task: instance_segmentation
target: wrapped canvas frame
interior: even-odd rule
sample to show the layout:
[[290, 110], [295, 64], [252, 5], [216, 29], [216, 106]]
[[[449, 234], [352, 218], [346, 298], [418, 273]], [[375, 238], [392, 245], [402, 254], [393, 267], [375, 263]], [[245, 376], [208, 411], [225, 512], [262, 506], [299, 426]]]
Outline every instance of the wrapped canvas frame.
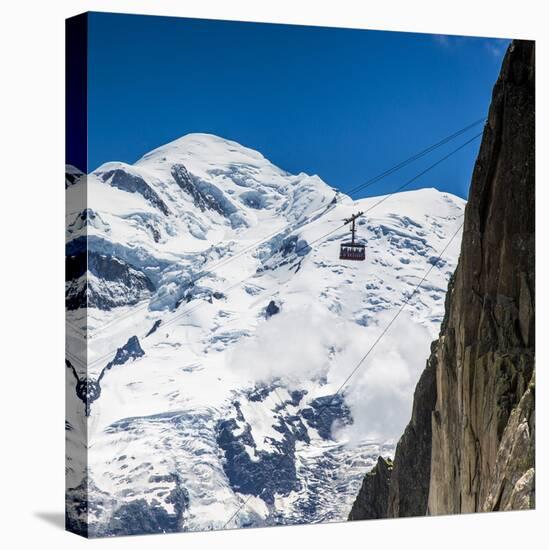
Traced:
[[[280, 171], [260, 154], [235, 142], [204, 134], [192, 134], [145, 155], [146, 167], [116, 163], [90, 171], [88, 160], [89, 14], [81, 14], [66, 21], [66, 411], [66, 528], [85, 537], [112, 536], [343, 520], [367, 519], [534, 508], [535, 504], [535, 388], [534, 73], [534, 44], [517, 39], [508, 48], [483, 130], [397, 188], [401, 190], [480, 137], [481, 147], [472, 177], [468, 206], [446, 194], [416, 194], [416, 204], [436, 204], [426, 215], [461, 222], [443, 227], [446, 239], [430, 257], [417, 285], [400, 301], [385, 327], [379, 324], [380, 337], [350, 360], [350, 377], [328, 394], [308, 395], [312, 387], [287, 387], [279, 382], [292, 373], [277, 370], [269, 385], [262, 380], [231, 399], [213, 425], [200, 408], [185, 410], [179, 386], [169, 393], [168, 410], [122, 415], [101, 430], [114, 436], [97, 451], [90, 448], [89, 431], [101, 409], [103, 389], [122, 368], [138, 368], [150, 353], [144, 340], [180, 326], [175, 312], [187, 303], [192, 314], [200, 305], [221, 303], [234, 288], [245, 287], [248, 297], [261, 294], [261, 286], [252, 284], [257, 274], [292, 268], [297, 275], [328, 234], [319, 232], [311, 236], [295, 232], [341, 204], [341, 196], [317, 177]], [[241, 194], [250, 171], [281, 179], [282, 195], [295, 187], [306, 193], [305, 218], [296, 217], [279, 235], [261, 234], [269, 257], [242, 280], [237, 276], [230, 284], [200, 288], [200, 275], [191, 274], [184, 294], [161, 305], [173, 317], [152, 316], [145, 330], [104, 346], [90, 358], [90, 343], [100, 330], [110, 331], [115, 318], [89, 329], [89, 308], [102, 307], [90, 281], [99, 269], [119, 273], [137, 297], [120, 317], [131, 323], [134, 305], [158, 289], [147, 277], [154, 265], [138, 273], [113, 246], [99, 252], [90, 245], [90, 227], [108, 226], [97, 207], [98, 194], [89, 187], [101, 185], [127, 197], [137, 195], [161, 217], [172, 215], [173, 197], [156, 179], [164, 162], [170, 163], [169, 184], [201, 214], [210, 213], [236, 232], [247, 223], [249, 212], [259, 211], [273, 199], [254, 188]], [[427, 362], [415, 389], [411, 419], [398, 443], [373, 445], [355, 456], [328, 454], [318, 462], [329, 470], [342, 468], [338, 457], [346, 459], [338, 486], [349, 492], [344, 476], [353, 477], [352, 493], [343, 500], [345, 512], [336, 513], [327, 503], [336, 497], [311, 490], [310, 502], [302, 491], [309, 481], [318, 488], [317, 472], [306, 472], [311, 478], [299, 479], [306, 457], [295, 450], [310, 444], [311, 434], [327, 447], [356, 420], [342, 390], [403, 312], [422, 290], [422, 284], [447, 262], [452, 270], [446, 301], [440, 332], [422, 360]], [[155, 431], [159, 425], [182, 432], [196, 420], [198, 427], [182, 444], [212, 444], [205, 465], [197, 463], [191, 472], [213, 493], [198, 489], [175, 468], [164, 467], [169, 457], [177, 464], [177, 449], [167, 442], [156, 465], [139, 459], [132, 442], [148, 436], [153, 447], [169, 438]], [[361, 254], [338, 260], [368, 265], [375, 253], [367, 242], [391, 234], [392, 242], [408, 237], [373, 216], [373, 203], [356, 202], [340, 215], [342, 226], [329, 225], [342, 244], [349, 220]], [[317, 336], [328, 340], [336, 331], [314, 322], [318, 309], [306, 310], [307, 319], [287, 314], [285, 302], [276, 291], [257, 307], [256, 320], [292, 327], [284, 336], [303, 330], [303, 347]], [[205, 173], [193, 154], [206, 148], [220, 165]], [[90, 453], [109, 452], [101, 478], [90, 464]], [[261, 356], [264, 350], [237, 348], [241, 364]], [[140, 218], [151, 242], [160, 243], [164, 227], [149, 226]], [[270, 427], [253, 406], [272, 400]], [[414, 231], [419, 224], [406, 211], [405, 197], [401, 221]], [[460, 259], [446, 254], [453, 241], [457, 243], [463, 231]], [[127, 439], [129, 452], [107, 448], [116, 439]], [[478, 121], [442, 139], [446, 143], [474, 127]], [[223, 333], [220, 346], [243, 335]], [[200, 364], [181, 367], [187, 373], [200, 372]], [[136, 488], [131, 482], [132, 474], [146, 480]], [[245, 214], [236, 211], [234, 196], [244, 205]], [[366, 289], [375, 293], [380, 285], [369, 281]], [[355, 325], [366, 326], [373, 320], [364, 316]], [[183, 339], [173, 344], [176, 349], [193, 342]], [[228, 265], [221, 254], [213, 265]], [[382, 215], [395, 220], [395, 213], [387, 209]], [[195, 456], [207, 455], [205, 448], [196, 448]], [[472, 293], [480, 298], [477, 304], [468, 301]], [[198, 494], [204, 498], [192, 513]], [[402, 266], [411, 261], [404, 251]], [[201, 524], [199, 515], [211, 513]], [[300, 194], [290, 196], [299, 205]], [[124, 224], [131, 216], [119, 215]]]

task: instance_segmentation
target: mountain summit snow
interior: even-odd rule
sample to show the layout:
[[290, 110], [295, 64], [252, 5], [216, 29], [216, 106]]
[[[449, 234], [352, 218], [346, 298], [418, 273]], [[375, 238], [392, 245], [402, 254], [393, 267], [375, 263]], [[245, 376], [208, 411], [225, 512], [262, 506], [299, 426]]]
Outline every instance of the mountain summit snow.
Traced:
[[[288, 174], [251, 149], [210, 134], [190, 134], [148, 153], [133, 165], [117, 162], [104, 164], [86, 177], [70, 172], [67, 178], [67, 372], [68, 391], [87, 402], [87, 406], [67, 408], [68, 488], [68, 522], [94, 536], [339, 520], [346, 518], [364, 473], [379, 456], [393, 453], [393, 438], [400, 433], [409, 415], [413, 389], [440, 325], [447, 282], [457, 263], [459, 238], [439, 260], [439, 254], [460, 225], [465, 201], [432, 188], [354, 201], [313, 176]], [[365, 262], [339, 261], [339, 243], [349, 236], [343, 220], [359, 209], [367, 213], [357, 223], [358, 237], [367, 250]], [[396, 324], [341, 393], [338, 389], [432, 264], [434, 268]], [[84, 512], [79, 504], [87, 490], [90, 507]], [[85, 447], [88, 452], [87, 465], [76, 459]]]

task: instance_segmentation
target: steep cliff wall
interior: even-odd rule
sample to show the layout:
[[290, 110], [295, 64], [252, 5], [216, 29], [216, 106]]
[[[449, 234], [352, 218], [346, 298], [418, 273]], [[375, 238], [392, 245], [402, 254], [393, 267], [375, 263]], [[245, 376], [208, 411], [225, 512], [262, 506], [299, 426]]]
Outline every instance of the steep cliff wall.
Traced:
[[[535, 167], [534, 144], [534, 43], [515, 40], [510, 46], [494, 89], [490, 109], [473, 175], [465, 215], [460, 260], [447, 294], [445, 318], [416, 391], [411, 421], [398, 444], [392, 473], [388, 481], [387, 517], [529, 508], [534, 506], [534, 483], [535, 385], [533, 380], [535, 340], [535, 264], [534, 189]], [[366, 499], [363, 487], [356, 501]], [[368, 495], [369, 501], [376, 501], [376, 495]], [[351, 519], [362, 519], [356, 512]]]
[[[500, 77], [496, 84], [479, 155], [475, 166], [465, 218], [461, 254], [449, 302], [448, 321], [439, 338], [437, 353], [437, 401], [433, 415], [432, 432], [431, 475], [427, 513], [434, 514], [478, 511], [483, 509], [493, 483], [492, 476], [503, 435], [511, 414], [525, 392], [532, 376], [534, 365], [534, 284], [534, 49], [532, 43], [515, 42], [510, 47], [504, 61]], [[534, 464], [526, 463], [523, 469], [528, 470]]]

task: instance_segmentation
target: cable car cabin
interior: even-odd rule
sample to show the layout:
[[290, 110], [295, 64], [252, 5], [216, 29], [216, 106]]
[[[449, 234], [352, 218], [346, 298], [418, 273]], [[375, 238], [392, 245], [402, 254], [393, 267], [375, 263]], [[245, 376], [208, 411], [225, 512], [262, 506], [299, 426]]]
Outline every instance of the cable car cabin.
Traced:
[[365, 245], [356, 243], [355, 238], [356, 231], [355, 224], [355, 220], [359, 217], [363, 215], [363, 212], [358, 212], [357, 214], [353, 214], [350, 218], [345, 219], [345, 224], [351, 223], [351, 232], [352, 238], [350, 242], [343, 242], [340, 246], [340, 254], [339, 258], [343, 260], [361, 261], [365, 261]]
[[341, 243], [340, 248], [340, 259], [344, 260], [363, 261], [365, 260], [365, 245], [348, 242], [346, 243]]

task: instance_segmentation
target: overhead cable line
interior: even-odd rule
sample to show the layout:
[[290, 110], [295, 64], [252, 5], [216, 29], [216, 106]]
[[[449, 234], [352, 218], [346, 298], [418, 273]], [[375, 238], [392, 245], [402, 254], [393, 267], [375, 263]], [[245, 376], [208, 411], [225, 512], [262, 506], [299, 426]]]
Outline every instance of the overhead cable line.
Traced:
[[[416, 181], [421, 177], [460, 151], [475, 140], [482, 135], [482, 132], [477, 134], [441, 158], [400, 186], [389, 194], [384, 196], [363, 212], [363, 214], [367, 214], [394, 195], [407, 187]], [[300, 252], [310, 248], [312, 245], [338, 231], [345, 227], [346, 223], [331, 230], [310, 242], [306, 242], [302, 245], [297, 247], [293, 252], [296, 256]], [[185, 309], [160, 326], [166, 328], [182, 317], [191, 313], [208, 302], [202, 301], [187, 309]], [[226, 293], [234, 288], [238, 287], [250, 279], [256, 276], [256, 272], [231, 285], [221, 292]], [[94, 365], [98, 362], [108, 358], [120, 348], [117, 347], [90, 362], [88, 366]], [[273, 270], [288, 262], [284, 260], [271, 268]]]
[[[436, 259], [431, 265], [415, 288], [405, 299], [398, 310], [373, 343], [362, 357], [327, 403], [319, 409], [317, 416], [324, 424], [322, 414], [333, 402], [336, 397], [349, 382], [380, 342], [400, 315], [411, 299], [418, 291], [436, 265], [463, 227], [463, 221], [458, 228], [448, 241]], [[227, 527], [230, 522], [237, 518], [241, 511], [247, 504], [254, 495], [250, 494], [224, 524], [223, 529]], [[286, 403], [282, 400], [277, 391], [276, 394], [285, 409]], [[331, 425], [328, 431], [331, 432]], [[281, 461], [286, 457], [282, 456]], [[264, 488], [260, 494], [264, 493]]]
[[[211, 274], [213, 270], [218, 269], [265, 243], [274, 237], [284, 232], [289, 233], [312, 222], [312, 217], [321, 211], [329, 209], [333, 201], [328, 206], [324, 205], [313, 211], [303, 219], [280, 228], [232, 255], [208, 266], [184, 283], [190, 287], [199, 280]], [[469, 124], [428, 147], [353, 188], [346, 193], [350, 196], [375, 184], [435, 150], [460, 136], [486, 120], [486, 118], [482, 117]], [[143, 304], [124, 313], [114, 318], [86, 334], [89, 337], [94, 337], [108, 327], [133, 315], [139, 311], [147, 308], [162, 300], [158, 297], [143, 302]], [[76, 326], [69, 323], [78, 330]]]

